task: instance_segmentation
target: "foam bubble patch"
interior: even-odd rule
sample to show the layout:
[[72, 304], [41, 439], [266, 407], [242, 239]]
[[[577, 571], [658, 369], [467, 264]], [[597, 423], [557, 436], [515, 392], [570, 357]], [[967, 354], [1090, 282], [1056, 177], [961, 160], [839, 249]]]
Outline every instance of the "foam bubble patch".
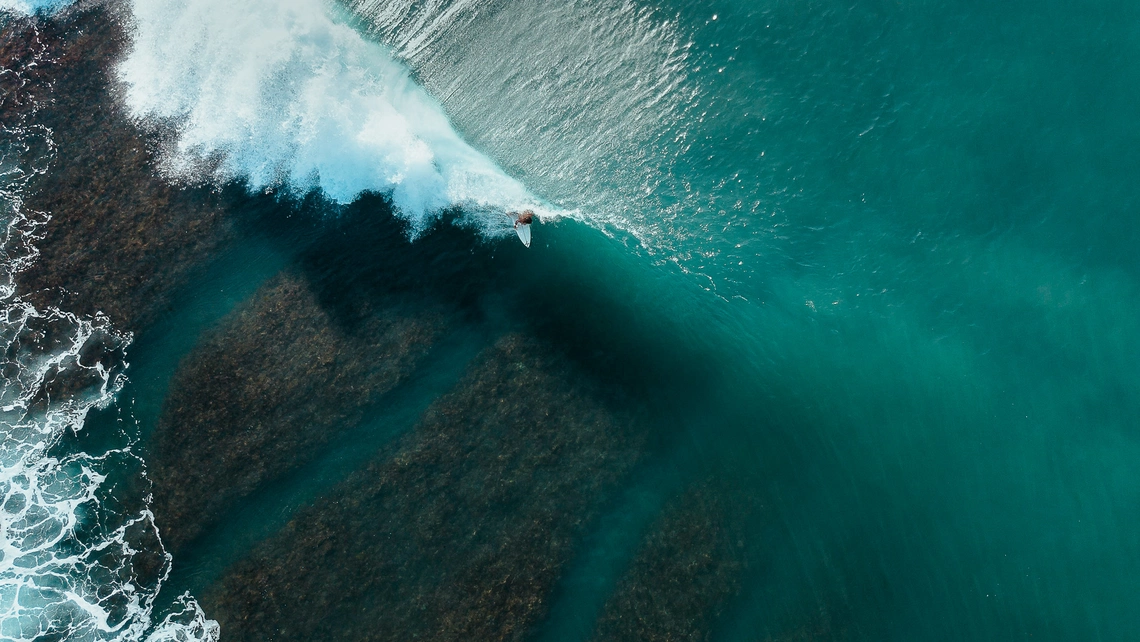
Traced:
[[[156, 625], [153, 606], [171, 565], [146, 505], [131, 507], [115, 497], [111, 474], [137, 467], [140, 462], [130, 450], [133, 441], [128, 433], [102, 452], [76, 452], [62, 444], [67, 434], [81, 431], [91, 410], [110, 404], [125, 382], [125, 350], [132, 337], [116, 331], [104, 315], [85, 318], [54, 307], [39, 309], [16, 293], [15, 275], [37, 259], [36, 243], [49, 214], [26, 209], [23, 196], [31, 179], [49, 170], [54, 151], [50, 131], [26, 122], [34, 104], [0, 127], [0, 640], [124, 641], [218, 640], [217, 624], [208, 620], [189, 596], [180, 597], [173, 612]], [[0, 75], [20, 87], [20, 68], [0, 68]]]

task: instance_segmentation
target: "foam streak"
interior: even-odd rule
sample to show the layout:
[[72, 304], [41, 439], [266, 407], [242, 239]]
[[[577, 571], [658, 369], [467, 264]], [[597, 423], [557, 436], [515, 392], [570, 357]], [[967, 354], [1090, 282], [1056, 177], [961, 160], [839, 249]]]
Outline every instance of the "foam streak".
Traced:
[[[139, 462], [129, 449], [132, 440], [123, 434], [122, 446], [94, 454], [58, 448], [66, 435], [81, 431], [90, 410], [110, 404], [125, 382], [125, 350], [131, 336], [116, 332], [104, 314], [87, 319], [53, 307], [40, 310], [16, 293], [15, 276], [39, 256], [34, 246], [49, 215], [25, 209], [23, 195], [31, 179], [47, 171], [54, 154], [50, 131], [27, 124], [36, 106], [24, 105], [22, 120], [0, 124], [0, 430], [0, 638], [8, 640], [65, 639], [70, 641], [217, 640], [217, 624], [207, 621], [190, 597], [180, 598], [176, 612], [155, 628], [152, 618], [155, 599], [169, 570], [170, 558], [163, 550], [149, 509], [124, 509], [111, 494], [114, 485], [106, 483], [111, 472]], [[19, 68], [0, 68], [0, 75], [18, 87], [24, 77]]]

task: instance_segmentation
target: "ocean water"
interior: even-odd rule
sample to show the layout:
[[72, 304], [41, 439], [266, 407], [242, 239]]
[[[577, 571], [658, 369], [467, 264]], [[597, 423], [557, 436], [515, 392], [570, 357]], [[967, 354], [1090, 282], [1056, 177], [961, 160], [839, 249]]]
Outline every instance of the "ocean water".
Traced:
[[[1029, 3], [792, 1], [470, 0], [390, 1], [133, 0], [132, 48], [116, 66], [122, 101], [141, 127], [163, 131], [160, 170], [170, 182], [244, 185], [242, 240], [209, 263], [158, 322], [131, 337], [112, 320], [37, 309], [6, 287], [3, 479], [4, 547], [0, 568], [0, 636], [15, 639], [213, 639], [220, 634], [198, 603], [236, 563], [414, 426], [426, 407], [455, 385], [468, 363], [502, 331], [520, 330], [557, 348], [598, 385], [621, 394], [649, 426], [648, 453], [586, 528], [539, 618], [518, 639], [585, 641], [635, 565], [640, 545], [686, 486], [712, 475], [732, 490], [728, 521], [747, 534], [745, 563], [706, 632], [712, 640], [1129, 640], [1140, 627], [1140, 314], [1139, 309], [1140, 175], [1140, 6], [1116, 0]], [[133, 562], [143, 550], [162, 557], [149, 509], [117, 498], [116, 475], [137, 477], [173, 373], [198, 340], [280, 269], [301, 264], [330, 311], [389, 299], [442, 301], [460, 311], [445, 339], [405, 382], [382, 396], [308, 462], [239, 501], [218, 526], [163, 563]], [[5, 269], [15, 281], [38, 237], [20, 198], [26, 182], [51, 168], [47, 135], [30, 124], [4, 133]], [[60, 372], [83, 375], [88, 393], [45, 406], [38, 394]], [[539, 212], [531, 249], [516, 243], [505, 212], [527, 207]], [[56, 6], [9, 2], [0, 6], [24, 12]], [[86, 365], [94, 341], [107, 357]]]

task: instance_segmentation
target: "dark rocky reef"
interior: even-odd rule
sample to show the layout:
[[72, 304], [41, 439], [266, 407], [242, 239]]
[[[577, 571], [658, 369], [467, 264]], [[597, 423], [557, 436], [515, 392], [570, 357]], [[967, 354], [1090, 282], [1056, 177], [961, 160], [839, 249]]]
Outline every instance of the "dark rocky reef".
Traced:
[[308, 281], [300, 275], [285, 273], [275, 277], [203, 339], [184, 360], [172, 380], [148, 458], [154, 487], [154, 511], [169, 551], [176, 552], [258, 487], [307, 461], [339, 431], [359, 421], [366, 406], [404, 380], [446, 326], [446, 316], [437, 308], [423, 305], [411, 313], [397, 304], [361, 315], [362, 321], [346, 331], [319, 303]]
[[[182, 188], [169, 184], [158, 174], [153, 140], [134, 123], [116, 97], [119, 90], [112, 70], [127, 42], [123, 17], [107, 3], [89, 3], [66, 11], [57, 19], [36, 18], [38, 41], [47, 47], [45, 63], [36, 67], [12, 104], [34, 98], [39, 105], [33, 123], [49, 128], [57, 149], [50, 169], [32, 183], [26, 206], [51, 215], [37, 245], [42, 256], [18, 279], [21, 291], [38, 305], [55, 304], [83, 315], [105, 312], [120, 329], [139, 329], [164, 309], [173, 290], [187, 282], [194, 267], [234, 234], [219, 195], [205, 188]], [[17, 53], [5, 37], [4, 54]]]
[[58, 35], [48, 28], [45, 34], [45, 27], [40, 20], [12, 15], [0, 17], [0, 126], [10, 127], [19, 124], [33, 114], [38, 104], [45, 100], [51, 89], [49, 81], [52, 65], [49, 49], [58, 42]]
[[641, 546], [626, 574], [607, 603], [599, 620], [594, 638], [598, 642], [708, 641], [717, 621], [739, 590], [748, 557], [742, 504], [717, 482], [703, 482], [690, 488], [668, 506]]
[[604, 392], [553, 349], [523, 336], [508, 335], [478, 357], [456, 389], [436, 401], [414, 431], [324, 499], [298, 513], [284, 529], [235, 566], [205, 599], [207, 612], [220, 622], [224, 638], [233, 641], [305, 640], [479, 641], [522, 640], [548, 609], [552, 589], [586, 528], [638, 458], [644, 444], [643, 422], [614, 413]]

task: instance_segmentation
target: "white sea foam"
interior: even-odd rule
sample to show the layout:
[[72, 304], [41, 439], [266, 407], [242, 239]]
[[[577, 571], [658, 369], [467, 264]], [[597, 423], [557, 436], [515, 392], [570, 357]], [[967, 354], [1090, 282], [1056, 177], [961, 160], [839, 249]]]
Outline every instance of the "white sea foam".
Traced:
[[0, 10], [7, 10], [11, 12], [18, 12], [22, 14], [29, 14], [39, 11], [48, 11], [57, 9], [70, 3], [71, 0], [0, 0]]
[[[167, 641], [216, 640], [218, 631], [189, 596], [183, 596], [162, 622], [154, 623], [154, 602], [169, 570], [170, 559], [163, 550], [149, 509], [127, 507], [114, 497], [107, 476], [139, 461], [130, 451], [131, 437], [121, 434], [120, 443], [97, 453], [71, 452], [60, 443], [69, 434], [81, 431], [90, 410], [110, 403], [124, 382], [125, 350], [131, 336], [116, 332], [105, 315], [84, 318], [53, 307], [39, 309], [16, 293], [14, 276], [38, 258], [34, 245], [49, 215], [26, 209], [22, 196], [30, 180], [48, 170], [54, 151], [49, 130], [28, 125], [27, 121], [0, 123], [0, 454], [0, 639], [27, 640], [45, 637], [70, 641]], [[0, 69], [8, 86], [20, 86], [20, 69]]]
[[349, 26], [335, 19], [332, 7], [320, 0], [134, 0], [133, 47], [118, 69], [128, 88], [125, 98], [130, 110], [141, 119], [175, 124], [177, 132], [164, 155], [165, 171], [180, 180], [243, 178], [255, 189], [285, 187], [299, 192], [317, 188], [336, 202], [349, 202], [365, 190], [391, 194], [395, 206], [412, 224], [413, 231], [422, 229], [438, 211], [452, 205], [499, 211], [540, 205], [527, 189], [470, 146], [453, 129], [439, 104], [413, 80], [407, 68], [383, 46], [366, 40]]

